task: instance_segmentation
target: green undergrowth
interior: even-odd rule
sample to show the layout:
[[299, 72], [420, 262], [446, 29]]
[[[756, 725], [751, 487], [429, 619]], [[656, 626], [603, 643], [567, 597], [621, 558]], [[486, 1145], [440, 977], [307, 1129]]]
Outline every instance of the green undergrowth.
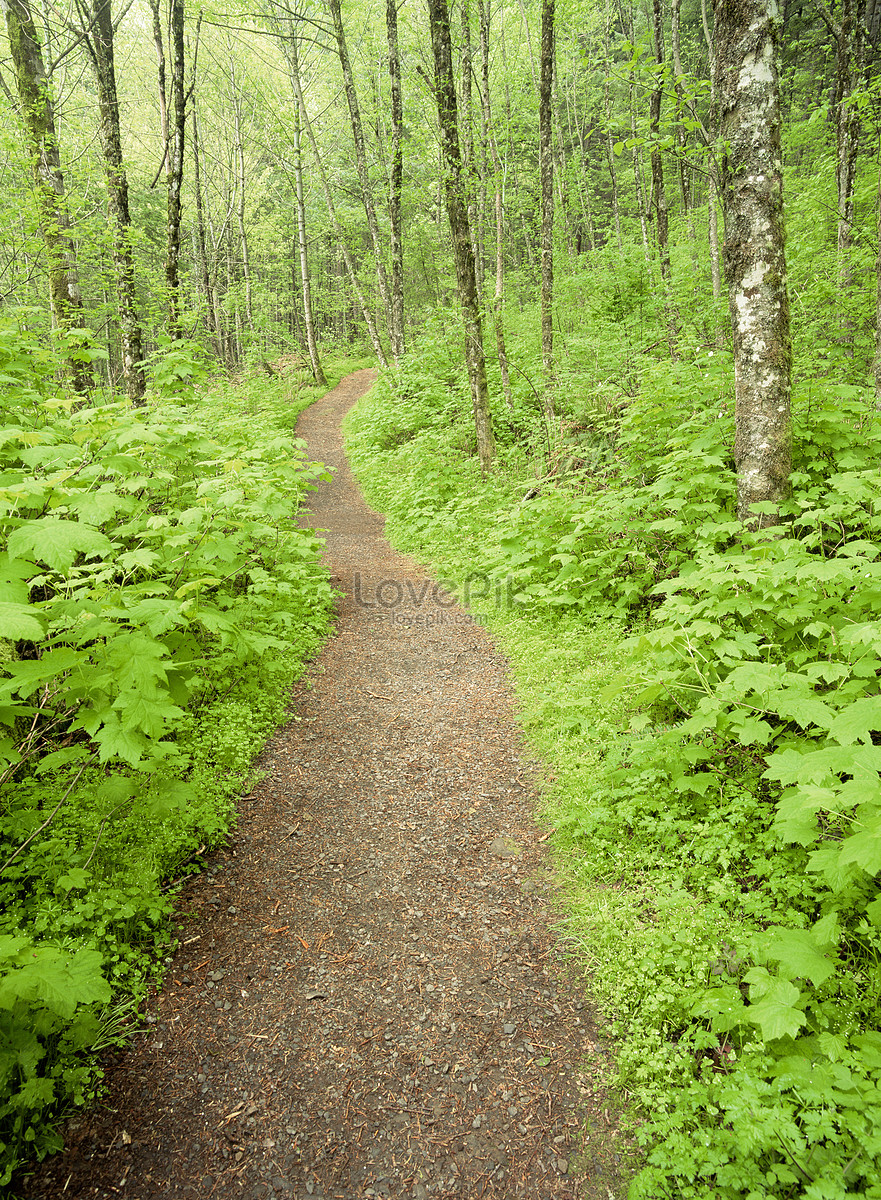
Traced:
[[[541, 427], [522, 396], [510, 410], [495, 393], [500, 468], [483, 480], [474, 457], [466, 385], [437, 336], [393, 379], [380, 384], [348, 419], [348, 451], [369, 501], [388, 515], [387, 532], [396, 545], [429, 563], [488, 625], [511, 660], [524, 727], [547, 768], [546, 804], [567, 899], [566, 933], [617, 1041], [618, 1087], [640, 1149], [632, 1200], [697, 1197], [831, 1200], [881, 1195], [881, 904], [876, 883], [881, 864], [881, 423], [869, 393], [855, 386], [805, 382], [797, 395], [794, 489], [785, 527], [764, 535], [745, 534], [735, 521], [729, 359], [698, 344], [679, 359], [630, 363], [626, 399], [623, 375], [599, 383], [586, 369], [561, 424], [570, 437], [537, 471], [526, 435], [505, 433], [519, 421], [538, 444]], [[619, 399], [586, 406], [591, 391]]]
[[178, 343], [154, 363], [154, 385], [145, 407], [134, 410], [110, 396], [76, 401], [53, 387], [54, 363], [28, 335], [9, 325], [0, 330], [3, 420], [0, 436], [0, 1129], [0, 1190], [8, 1187], [16, 1169], [59, 1148], [58, 1118], [93, 1095], [102, 1078], [97, 1054], [133, 1032], [139, 1001], [162, 968], [176, 881], [199, 868], [200, 855], [223, 845], [235, 823], [236, 799], [253, 778], [253, 760], [286, 711], [290, 686], [328, 631], [333, 596], [316, 536], [292, 519], [302, 496], [324, 473], [294, 437], [295, 415], [319, 394], [294, 375], [256, 373], [231, 380], [198, 379], [191, 349]]

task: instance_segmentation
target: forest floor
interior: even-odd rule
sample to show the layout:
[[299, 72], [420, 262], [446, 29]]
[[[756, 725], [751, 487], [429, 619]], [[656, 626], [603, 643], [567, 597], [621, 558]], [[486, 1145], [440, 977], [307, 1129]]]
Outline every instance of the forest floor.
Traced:
[[44, 1199], [152, 1197], [281, 1198], [454, 1197], [458, 1200], [608, 1200], [622, 1195], [623, 1153], [603, 1086], [609, 1059], [555, 932], [555, 880], [535, 818], [538, 768], [525, 751], [515, 720], [505, 662], [482, 627], [415, 564], [393, 551], [383, 536], [383, 519], [366, 506], [345, 462], [339, 420], [376, 376], [359, 370], [302, 415], [299, 428], [313, 458], [333, 468], [333, 481], [314, 492], [302, 521], [326, 531], [326, 561], [342, 594], [336, 631], [292, 697], [289, 722], [269, 742], [259, 764], [265, 777], [243, 801], [232, 845], [184, 888], [177, 911], [179, 947], [146, 1011], [147, 1032], [107, 1062], [106, 1096], [66, 1125], [67, 1147], [23, 1183], [24, 1195]]

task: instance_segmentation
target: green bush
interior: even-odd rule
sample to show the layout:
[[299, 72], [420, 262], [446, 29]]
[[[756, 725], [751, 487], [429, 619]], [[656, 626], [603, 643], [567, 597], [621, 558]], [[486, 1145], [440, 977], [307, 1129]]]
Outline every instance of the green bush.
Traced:
[[172, 898], [166, 883], [190, 867], [197, 852], [223, 842], [234, 820], [235, 798], [248, 781], [254, 756], [284, 713], [289, 685], [327, 630], [333, 591], [319, 560], [321, 542], [293, 520], [302, 495], [323, 473], [285, 429], [290, 407], [284, 382], [244, 381], [195, 392], [195, 376], [174, 376], [187, 390], [187, 409], [162, 401], [134, 411], [114, 400], [76, 401], [53, 392], [40, 350], [14, 328], [0, 330], [4, 407], [0, 467], [0, 952], [3, 962], [0, 989], [0, 1184], [8, 1183], [17, 1164], [58, 1147], [52, 1119], [68, 1104], [82, 1102], [99, 1079], [93, 1052], [123, 1032], [165, 941]]

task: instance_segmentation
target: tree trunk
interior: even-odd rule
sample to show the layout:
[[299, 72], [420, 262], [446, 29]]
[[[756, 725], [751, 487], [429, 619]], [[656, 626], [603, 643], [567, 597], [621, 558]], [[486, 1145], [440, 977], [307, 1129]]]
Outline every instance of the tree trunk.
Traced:
[[[636, 113], [636, 70], [631, 66], [628, 77], [629, 111], [635, 198], [646, 265], [651, 268], [652, 258], [648, 234], [648, 204], [646, 200], [639, 138], [637, 134]], [[629, 6], [621, 6], [621, 16], [629, 42], [634, 45], [635, 36], [632, 0]]]
[[681, 58], [680, 35], [681, 0], [671, 0], [671, 44], [674, 72], [674, 88], [677, 110], [676, 132], [678, 172], [682, 205], [685, 216], [694, 276], [697, 281], [698, 267], [697, 237], [691, 200], [686, 152], [688, 138], [683, 123], [685, 108], [682, 80], [684, 76]]
[[444, 170], [444, 190], [455, 261], [459, 296], [465, 330], [465, 354], [471, 392], [478, 451], [484, 474], [492, 467], [495, 449], [490, 413], [473, 249], [468, 219], [458, 128], [457, 101], [453, 71], [449, 13], [446, 0], [429, 0], [428, 5], [435, 74], [435, 88]]
[[163, 144], [163, 160], [152, 186], [154, 187], [160, 173], [164, 172], [167, 178], [169, 167], [169, 133], [166, 76], [166, 64], [163, 37], [161, 27], [159, 0], [148, 0], [152, 14], [152, 33], [157, 55], [157, 74], [160, 117], [160, 126]]
[[[662, 77], [659, 72], [657, 83], [650, 97], [650, 126], [652, 138], [651, 163], [652, 191], [652, 204], [654, 212], [655, 230], [662, 279], [669, 283], [671, 272], [669, 246], [668, 209], [661, 152], [658, 146], [663, 89]], [[652, 0], [653, 31], [656, 61], [660, 72], [664, 64], [664, 50], [661, 0]]]
[[[33, 176], [48, 267], [50, 308], [54, 325], [64, 335], [82, 326], [82, 300], [77, 279], [76, 258], [64, 196], [64, 183], [55, 123], [54, 109], [42, 53], [28, 0], [5, 0], [7, 28], [21, 111], [32, 153]], [[93, 386], [92, 368], [77, 353], [69, 356], [69, 368], [74, 388], [82, 394]]]
[[[710, 254], [712, 287], [714, 300], [720, 301], [722, 293], [722, 278], [718, 226], [717, 199], [720, 193], [717, 160], [711, 148], [708, 157], [708, 237]], [[709, 58], [712, 122], [712, 137], [718, 136], [718, 122], [719, 118], [714, 43], [709, 29], [706, 0], [701, 0], [701, 12], [703, 29]], [[724, 331], [718, 320], [715, 324], [714, 333], [716, 344], [720, 346], [724, 345]]]
[[852, 287], [852, 258], [854, 215], [854, 191], [860, 135], [860, 113], [852, 100], [862, 55], [862, 26], [853, 0], [841, 0], [840, 21], [835, 23], [825, 16], [836, 40], [836, 86], [834, 110], [836, 133], [836, 176], [838, 211], [837, 231], [838, 283], [842, 338], [848, 356], [853, 356], [854, 322], [849, 310], [848, 294]]
[[[378, 360], [383, 368], [388, 368], [388, 361], [374, 319], [359, 283], [355, 265], [336, 211], [332, 193], [315, 134], [305, 105], [299, 69], [298, 56], [288, 53], [288, 61], [292, 86], [295, 94], [295, 100], [299, 107], [302, 129], [306, 132], [324, 195], [327, 210], [352, 288], [363, 317], [370, 341]], [[286, 48], [291, 44], [286, 40], [284, 44]]]
[[123, 376], [127, 395], [133, 406], [142, 405], [146, 387], [143, 365], [142, 332], [137, 312], [134, 261], [131, 239], [131, 223], [127, 179], [124, 166], [114, 59], [114, 30], [110, 0], [93, 0], [91, 17], [92, 33], [88, 42], [95, 71], [98, 96], [100, 128], [110, 215], [113, 227], [114, 253], [117, 281], [117, 300], [121, 335]]
[[[241, 93], [236, 84], [234, 65], [231, 79], [233, 93], [232, 102], [234, 125], [234, 139], [235, 167], [237, 175], [237, 201], [236, 212], [242, 260], [243, 276], [245, 288], [245, 310], [247, 323], [250, 331], [254, 333], [252, 276], [248, 237], [245, 217], [246, 213], [246, 175], [244, 141], [242, 131]], [[230, 43], [231, 63], [234, 51]]]
[[874, 391], [876, 408], [881, 409], [881, 155], [879, 155], [877, 192], [876, 201], [876, 242], [875, 271], [875, 351], [873, 363]]
[[342, 71], [345, 91], [349, 109], [356, 160], [356, 165], [375, 264], [379, 292], [386, 318], [386, 325], [390, 338], [392, 324], [390, 295], [382, 245], [373, 201], [360, 113], [341, 15], [340, 0], [328, 0]]
[[623, 248], [618, 185], [613, 142], [612, 121], [612, 103], [610, 87], [611, 62], [610, 39], [611, 8], [608, 4], [604, 21], [604, 38], [603, 42], [604, 56], [603, 103], [607, 158], [610, 175], [612, 211], [617, 243], [619, 251]]
[[555, 47], [555, 0], [542, 0], [541, 13], [540, 87], [539, 94], [539, 156], [541, 203], [541, 333], [544, 382], [544, 410], [549, 429], [554, 418], [555, 372], [553, 350], [553, 299], [554, 277], [553, 242], [554, 216], [554, 173], [552, 112]]
[[496, 246], [496, 275], [493, 308], [498, 358], [504, 396], [509, 409], [513, 407], [513, 401], [505, 335], [503, 306], [504, 294], [504, 206], [503, 173], [493, 125], [489, 82], [490, 0], [478, 0], [481, 60], [482, 102], [487, 141], [493, 169]]
[[170, 34], [172, 57], [172, 123], [169, 131], [167, 223], [167, 244], [165, 270], [168, 310], [168, 333], [173, 340], [181, 337], [179, 266], [180, 262], [182, 205], [181, 200], [184, 160], [186, 102], [184, 83], [184, 0], [170, 0]]
[[398, 366], [405, 351], [404, 324], [404, 288], [402, 214], [403, 163], [403, 110], [401, 68], [398, 44], [397, 13], [397, 0], [387, 0], [386, 11], [392, 130], [389, 193], [390, 245], [391, 253], [390, 324], [391, 352], [395, 362]]
[[197, 117], [195, 104], [192, 106], [192, 133], [194, 180], [194, 193], [196, 217], [196, 230], [197, 262], [200, 281], [206, 304], [206, 325], [211, 336], [215, 354], [220, 358], [223, 353], [220, 319], [215, 307], [215, 296], [210, 274], [205, 226], [201, 179], [201, 165]]
[[[733, 333], [736, 406], [737, 511], [740, 520], [751, 527], [762, 527], [779, 522], [778, 507], [788, 495], [791, 464], [791, 423], [790, 418], [791, 348], [784, 240], [780, 107], [777, 56], [777, 0], [714, 0], [716, 66], [721, 112], [721, 132], [725, 150], [722, 179], [726, 237], [724, 255]], [[751, 506], [764, 502], [773, 506], [772, 512], [756, 514]]]
[[[308, 258], [308, 244], [306, 234], [305, 209], [302, 164], [302, 120], [299, 104], [294, 105], [293, 135], [294, 169], [297, 212], [297, 240], [306, 342], [313, 379], [317, 386], [327, 387], [327, 381], [320, 358], [315, 327], [311, 281]], [[293, 62], [292, 71], [299, 80], [298, 48], [296, 35], [292, 35], [287, 44], [289, 55]]]

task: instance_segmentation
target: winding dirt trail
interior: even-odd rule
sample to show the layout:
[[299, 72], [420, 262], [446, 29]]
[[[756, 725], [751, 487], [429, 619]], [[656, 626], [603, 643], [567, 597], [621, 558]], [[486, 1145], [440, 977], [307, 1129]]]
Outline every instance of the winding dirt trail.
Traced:
[[454, 1197], [458, 1200], [569, 1200], [613, 1196], [616, 1157], [598, 1082], [604, 1060], [578, 990], [565, 978], [551, 928], [550, 885], [534, 820], [534, 769], [522, 752], [503, 660], [484, 631], [414, 564], [393, 551], [383, 537], [383, 519], [366, 507], [345, 463], [338, 423], [344, 413], [372, 384], [376, 373], [360, 370], [303, 414], [299, 427], [312, 457], [333, 467], [334, 479], [317, 490], [303, 520], [326, 531], [328, 566], [344, 593], [335, 634], [293, 696], [290, 720], [263, 752], [264, 781], [244, 800], [233, 849], [188, 886], [180, 904], [180, 948], [147, 1014], [151, 1032], [109, 1065], [106, 1100], [70, 1124], [67, 1149], [31, 1177], [25, 1194], [38, 1198], [268, 1198]]

